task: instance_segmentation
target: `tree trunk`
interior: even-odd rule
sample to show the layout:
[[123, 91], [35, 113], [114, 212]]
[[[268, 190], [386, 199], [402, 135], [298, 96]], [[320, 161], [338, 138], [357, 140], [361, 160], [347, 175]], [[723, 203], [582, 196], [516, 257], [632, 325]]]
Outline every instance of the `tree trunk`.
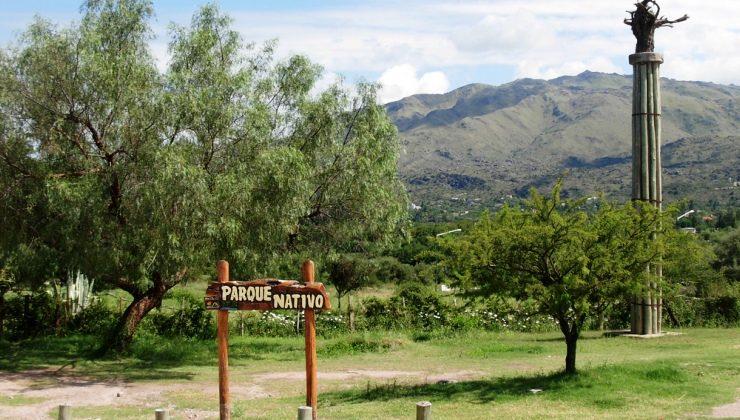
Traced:
[[576, 351], [578, 336], [578, 334], [569, 334], [565, 337], [567, 349], [565, 363], [566, 364], [565, 369], [565, 374], [572, 374], [576, 373]]
[[674, 313], [672, 309], [666, 301], [664, 304], [664, 306], [671, 320], [676, 328], [680, 328], [680, 323]]
[[348, 294], [348, 314], [349, 328], [351, 332], [355, 332], [354, 320], [355, 322], [354, 311], [352, 305], [351, 294]]
[[105, 354], [110, 352], [117, 353], [122, 353], [128, 350], [133, 340], [133, 337], [140, 323], [143, 319], [151, 310], [160, 306], [166, 292], [177, 284], [177, 282], [169, 283], [163, 282], [160, 275], [155, 275], [156, 280], [152, 286], [142, 295], [134, 296], [134, 300], [127, 308], [119, 320], [108, 339], [101, 349], [99, 349], [99, 354]]
[[570, 323], [567, 316], [564, 315], [557, 317], [558, 323], [565, 338], [567, 350], [566, 349], [565, 370], [565, 374], [576, 374], [576, 357], [577, 341], [580, 335], [580, 331], [582, 326], [585, 321], [585, 315], [578, 316]]
[[4, 336], [4, 328], [5, 308], [5, 303], [4, 296], [6, 292], [4, 289], [0, 288], [0, 338], [1, 340]]

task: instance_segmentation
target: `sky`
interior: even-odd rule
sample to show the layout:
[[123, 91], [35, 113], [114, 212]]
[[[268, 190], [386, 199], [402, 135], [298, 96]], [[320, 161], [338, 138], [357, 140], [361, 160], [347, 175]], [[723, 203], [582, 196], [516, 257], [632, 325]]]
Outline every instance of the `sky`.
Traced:
[[[279, 58], [301, 53], [324, 67], [324, 75], [319, 84], [327, 86], [341, 76], [347, 84], [365, 81], [382, 83], [380, 100], [387, 102], [418, 93], [443, 93], [471, 83], [502, 84], [524, 77], [550, 79], [564, 75], [576, 75], [586, 70], [631, 75], [628, 57], [634, 50], [635, 41], [629, 27], [622, 22], [634, 8], [633, 0], [499, 0], [477, 1], [447, 0], [316, 0], [221, 0], [215, 2], [223, 12], [232, 17], [234, 29], [238, 30], [246, 41], [260, 43], [277, 38]], [[668, 78], [740, 85], [740, 0], [661, 0], [661, 15], [673, 20], [687, 13], [690, 19], [671, 28], [659, 28], [656, 34], [656, 51], [665, 55], [660, 74]], [[0, 46], [8, 46], [36, 15], [64, 26], [80, 19], [81, 0], [0, 0]], [[193, 14], [204, 1], [186, 0], [154, 0], [155, 16], [152, 26], [156, 37], [150, 46], [162, 70], [166, 67], [170, 23], [188, 25]]]

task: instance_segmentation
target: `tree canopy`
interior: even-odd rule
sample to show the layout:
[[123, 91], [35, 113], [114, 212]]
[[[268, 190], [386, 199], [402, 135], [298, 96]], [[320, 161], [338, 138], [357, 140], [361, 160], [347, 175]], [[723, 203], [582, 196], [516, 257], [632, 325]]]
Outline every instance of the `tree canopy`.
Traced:
[[474, 293], [485, 295], [496, 294], [535, 301], [542, 313], [554, 317], [565, 338], [567, 347], [565, 371], [571, 373], [576, 372], [576, 344], [587, 319], [601, 306], [637, 293], [647, 281], [646, 265], [660, 257], [660, 241], [654, 241], [653, 236], [659, 228], [660, 217], [655, 209], [635, 203], [617, 207], [602, 200], [594, 211], [586, 211], [587, 200], [563, 200], [560, 195], [560, 182], [554, 188], [550, 197], [540, 195], [536, 190], [532, 190], [530, 198], [523, 209], [505, 208], [494, 216], [484, 214], [476, 225], [462, 237], [443, 238], [442, 243], [447, 249], [449, 257], [446, 263], [457, 276], [461, 285]]
[[160, 303], [165, 291], [225, 258], [231, 261], [237, 277], [259, 274], [270, 261], [291, 252], [320, 252], [330, 247], [351, 252], [382, 244], [397, 232], [405, 217], [406, 197], [396, 172], [398, 141], [396, 130], [377, 101], [374, 85], [359, 85], [354, 92], [337, 83], [320, 92], [315, 91], [322, 69], [299, 54], [279, 61], [273, 57], [274, 42], [259, 48], [244, 42], [214, 5], [204, 6], [193, 18], [190, 27], [171, 26], [170, 61], [165, 73], [159, 71], [150, 51], [152, 2], [144, 0], [87, 0], [80, 23], [64, 30], [40, 18], [30, 25], [15, 47], [1, 53], [0, 67], [0, 221], [9, 233], [2, 238], [3, 255], [43, 256], [34, 275], [41, 281], [76, 269], [101, 283], [127, 291], [134, 297], [109, 345], [116, 350], [126, 348], [141, 318]]

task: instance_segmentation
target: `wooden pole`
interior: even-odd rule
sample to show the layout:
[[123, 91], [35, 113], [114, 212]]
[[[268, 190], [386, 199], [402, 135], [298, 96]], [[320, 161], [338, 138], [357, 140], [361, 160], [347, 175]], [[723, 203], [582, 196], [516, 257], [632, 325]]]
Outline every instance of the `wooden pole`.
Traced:
[[416, 404], [416, 420], [431, 420], [431, 410], [432, 406], [431, 402], [427, 401], [423, 401]]
[[[630, 55], [629, 60], [633, 67], [633, 89], [632, 142], [633, 163], [632, 170], [632, 200], [646, 201], [660, 210], [662, 199], [662, 183], [660, 149], [661, 145], [661, 115], [660, 78], [659, 68], [663, 60], [662, 55], [649, 52]], [[636, 297], [632, 313], [632, 333], [637, 334], [660, 334], [662, 326], [662, 292], [658, 283], [650, 279], [645, 283], [646, 289], [640, 297]], [[659, 263], [647, 266], [648, 273], [660, 277], [662, 271]]]
[[[655, 110], [654, 121], [656, 137], [657, 177], [657, 189], [656, 196], [658, 209], [662, 211], [662, 166], [661, 155], [662, 133], [661, 118], [662, 108], [660, 82], [660, 63], [655, 63], [655, 69], [654, 73], [655, 83]], [[656, 331], [659, 335], [662, 331], [662, 289], [659, 284], [657, 294], [656, 311], [657, 329]], [[658, 279], [662, 279], [662, 262], [659, 262], [656, 267], [656, 274]]]
[[[305, 344], [306, 366], [306, 387], [307, 392], [306, 399], [306, 405], [312, 407], [312, 419], [317, 420], [317, 402], [318, 398], [317, 379], [317, 368], [315, 327], [315, 313], [313, 309], [305, 309]], [[314, 263], [310, 260], [306, 260], [303, 264], [302, 269], [303, 279], [305, 283], [313, 283], [315, 278]]]
[[647, 74], [646, 66], [639, 66], [640, 78], [640, 115], [641, 129], [640, 134], [641, 156], [641, 200], [645, 200], [649, 199], [649, 178], [648, 149], [649, 142], [647, 140], [648, 136], [647, 117]]
[[[219, 363], [219, 398], [220, 420], [230, 420], [230, 406], [228, 360], [228, 310], [219, 310], [217, 317], [217, 336]], [[218, 280], [221, 284], [229, 281], [229, 263], [223, 259], [217, 262]]]
[[639, 159], [640, 155], [640, 143], [634, 140], [639, 138], [640, 127], [639, 108], [639, 86], [638, 73], [635, 68], [635, 73], [633, 76], [633, 95], [632, 118], [632, 200], [640, 198], [639, 173], [641, 164]]
[[168, 410], [164, 409], [156, 409], [155, 412], [155, 420], [168, 420], [170, 419], [169, 415]]
[[71, 420], [72, 418], [72, 407], [69, 405], [59, 405], [58, 420]]

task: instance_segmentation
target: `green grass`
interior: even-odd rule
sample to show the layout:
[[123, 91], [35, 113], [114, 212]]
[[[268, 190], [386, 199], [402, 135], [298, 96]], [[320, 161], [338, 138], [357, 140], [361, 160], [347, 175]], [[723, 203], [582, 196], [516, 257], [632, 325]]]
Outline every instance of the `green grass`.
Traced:
[[[10, 396], [0, 395], [0, 407], [5, 406], [22, 406], [36, 403], [44, 401], [44, 399], [40, 398], [20, 396]], [[0, 409], [0, 414], [2, 411]]]
[[[735, 401], [740, 383], [740, 329], [689, 329], [682, 335], [645, 340], [622, 337], [603, 338], [599, 333], [589, 332], [578, 343], [578, 375], [562, 375], [565, 346], [558, 334], [480, 333], [452, 336], [435, 335], [424, 341], [414, 341], [413, 334], [373, 332], [318, 341], [320, 378], [319, 389], [321, 419], [406, 418], [413, 416], [415, 402], [431, 400], [435, 418], [670, 418], [708, 415], [713, 407]], [[210, 414], [218, 411], [216, 343], [187, 340], [173, 341], [140, 336], [131, 357], [118, 359], [90, 360], [78, 357], [75, 345], [82, 350], [91, 344], [83, 338], [43, 342], [46, 346], [24, 346], [8, 360], [3, 359], [2, 370], [18, 371], [31, 367], [57, 367], [77, 360], [60, 371], [86, 377], [157, 383], [165, 390], [160, 398], [144, 407], [74, 407], [75, 415], [84, 418], [150, 418], [155, 407], [169, 407], [174, 418], [182, 418], [188, 409]], [[298, 406], [304, 404], [302, 371], [304, 366], [302, 338], [264, 338], [232, 337], [230, 344], [231, 383], [234, 418], [284, 419], [294, 417]], [[372, 370], [386, 374], [374, 376], [355, 373]], [[439, 378], [453, 378], [458, 382], [438, 384]], [[0, 394], [0, 406], [8, 403], [8, 396]]]

